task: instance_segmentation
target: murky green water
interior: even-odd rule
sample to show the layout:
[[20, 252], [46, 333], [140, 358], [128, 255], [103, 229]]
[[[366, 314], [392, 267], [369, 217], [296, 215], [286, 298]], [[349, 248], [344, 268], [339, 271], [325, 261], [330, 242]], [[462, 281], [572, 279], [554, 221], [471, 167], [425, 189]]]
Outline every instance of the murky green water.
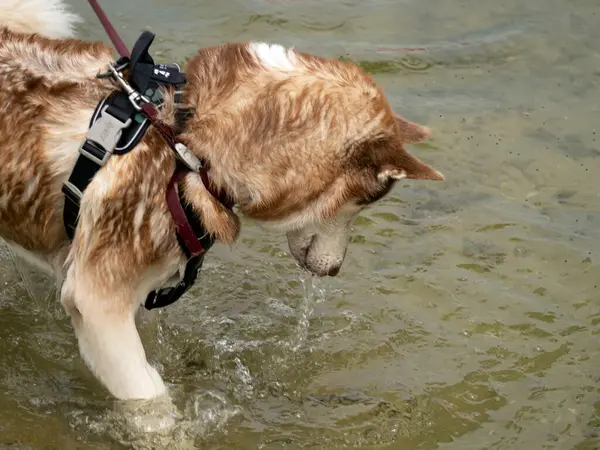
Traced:
[[[113, 403], [82, 365], [68, 321], [56, 303], [48, 282], [4, 252], [0, 304], [0, 448], [37, 449], [194, 448], [248, 449], [313, 448], [474, 449], [600, 449], [600, 177], [600, 4], [594, 0], [485, 0], [209, 1], [101, 1], [130, 44], [144, 26], [157, 33], [156, 59], [182, 61], [199, 47], [237, 40], [260, 39], [278, 42], [321, 55], [352, 58], [376, 75], [398, 112], [434, 128], [434, 139], [412, 150], [446, 174], [446, 183], [406, 183], [355, 223], [352, 246], [339, 278], [313, 281], [295, 268], [283, 239], [246, 222], [239, 245], [214, 249], [194, 295], [158, 315], [143, 314], [141, 329], [151, 360], [161, 368], [182, 414], [176, 430], [169, 437], [133, 436], [122, 427]], [[103, 33], [84, 1], [72, 1], [87, 20], [80, 33], [88, 38], [103, 38]]]

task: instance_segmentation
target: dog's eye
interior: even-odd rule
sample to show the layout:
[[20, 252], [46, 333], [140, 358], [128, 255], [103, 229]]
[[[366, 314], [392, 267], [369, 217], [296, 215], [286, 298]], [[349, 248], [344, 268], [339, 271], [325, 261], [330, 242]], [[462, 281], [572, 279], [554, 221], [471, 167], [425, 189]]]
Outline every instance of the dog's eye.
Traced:
[[357, 204], [362, 206], [367, 205], [374, 203], [382, 198], [389, 193], [395, 184], [395, 180], [389, 178], [384, 184], [380, 185], [380, 189], [372, 193], [368, 193], [359, 200]]

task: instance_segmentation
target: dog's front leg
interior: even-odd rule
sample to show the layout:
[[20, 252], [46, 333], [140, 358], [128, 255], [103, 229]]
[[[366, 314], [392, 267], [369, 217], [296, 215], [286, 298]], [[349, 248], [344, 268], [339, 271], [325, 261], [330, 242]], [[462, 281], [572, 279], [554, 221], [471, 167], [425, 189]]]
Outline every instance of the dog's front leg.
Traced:
[[90, 369], [113, 396], [121, 400], [140, 399], [153, 399], [166, 393], [166, 388], [162, 379], [157, 370], [148, 363], [143, 346], [136, 328], [134, 317], [136, 310], [140, 304], [135, 292], [125, 286], [118, 288], [110, 286], [98, 286], [92, 281], [96, 277], [88, 277], [80, 273], [72, 266], [69, 270], [61, 291], [62, 303], [72, 319], [82, 357]]

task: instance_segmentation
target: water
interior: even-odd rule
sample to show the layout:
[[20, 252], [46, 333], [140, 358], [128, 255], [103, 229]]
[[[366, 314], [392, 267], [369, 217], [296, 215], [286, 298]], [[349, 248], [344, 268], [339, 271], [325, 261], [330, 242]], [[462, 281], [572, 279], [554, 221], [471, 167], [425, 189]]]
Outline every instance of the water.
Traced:
[[[210, 255], [201, 281], [188, 298], [159, 314], [143, 314], [139, 321], [147, 352], [169, 384], [180, 413], [175, 430], [168, 436], [134, 435], [123, 427], [120, 410], [82, 365], [69, 323], [57, 305], [49, 281], [19, 263], [20, 272], [7, 252], [0, 253], [5, 268], [0, 275], [0, 448], [46, 449], [189, 448], [256, 449], [304, 448], [477, 449], [596, 449], [600, 447], [600, 281], [598, 263], [600, 256], [600, 126], [600, 5], [592, 0], [532, 0], [527, 2], [479, 0], [366, 0], [328, 1], [260, 0], [219, 2], [179, 0], [168, 2], [103, 0], [103, 5], [130, 44], [146, 26], [158, 34], [154, 49], [157, 59], [183, 61], [199, 47], [237, 40], [258, 39], [274, 41], [326, 56], [351, 58], [373, 73], [398, 112], [433, 128], [433, 140], [411, 149], [448, 176], [445, 183], [407, 182], [356, 221], [345, 266], [337, 279], [314, 280], [297, 270], [282, 238], [245, 221], [240, 243], [233, 247], [217, 246]], [[88, 19], [79, 32], [91, 40], [105, 37], [84, 1], [74, 7]]]

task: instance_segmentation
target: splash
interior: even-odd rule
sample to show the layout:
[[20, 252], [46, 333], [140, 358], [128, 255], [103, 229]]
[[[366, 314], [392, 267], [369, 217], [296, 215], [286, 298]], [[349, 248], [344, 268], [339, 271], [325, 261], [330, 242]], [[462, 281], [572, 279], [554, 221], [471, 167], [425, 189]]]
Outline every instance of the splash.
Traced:
[[310, 275], [308, 279], [302, 274], [299, 279], [303, 289], [303, 295], [298, 310], [298, 319], [295, 331], [290, 344], [290, 349], [296, 353], [307, 341], [309, 334], [310, 320], [314, 313], [315, 305], [325, 300], [325, 290], [319, 284], [318, 278], [314, 276]]

